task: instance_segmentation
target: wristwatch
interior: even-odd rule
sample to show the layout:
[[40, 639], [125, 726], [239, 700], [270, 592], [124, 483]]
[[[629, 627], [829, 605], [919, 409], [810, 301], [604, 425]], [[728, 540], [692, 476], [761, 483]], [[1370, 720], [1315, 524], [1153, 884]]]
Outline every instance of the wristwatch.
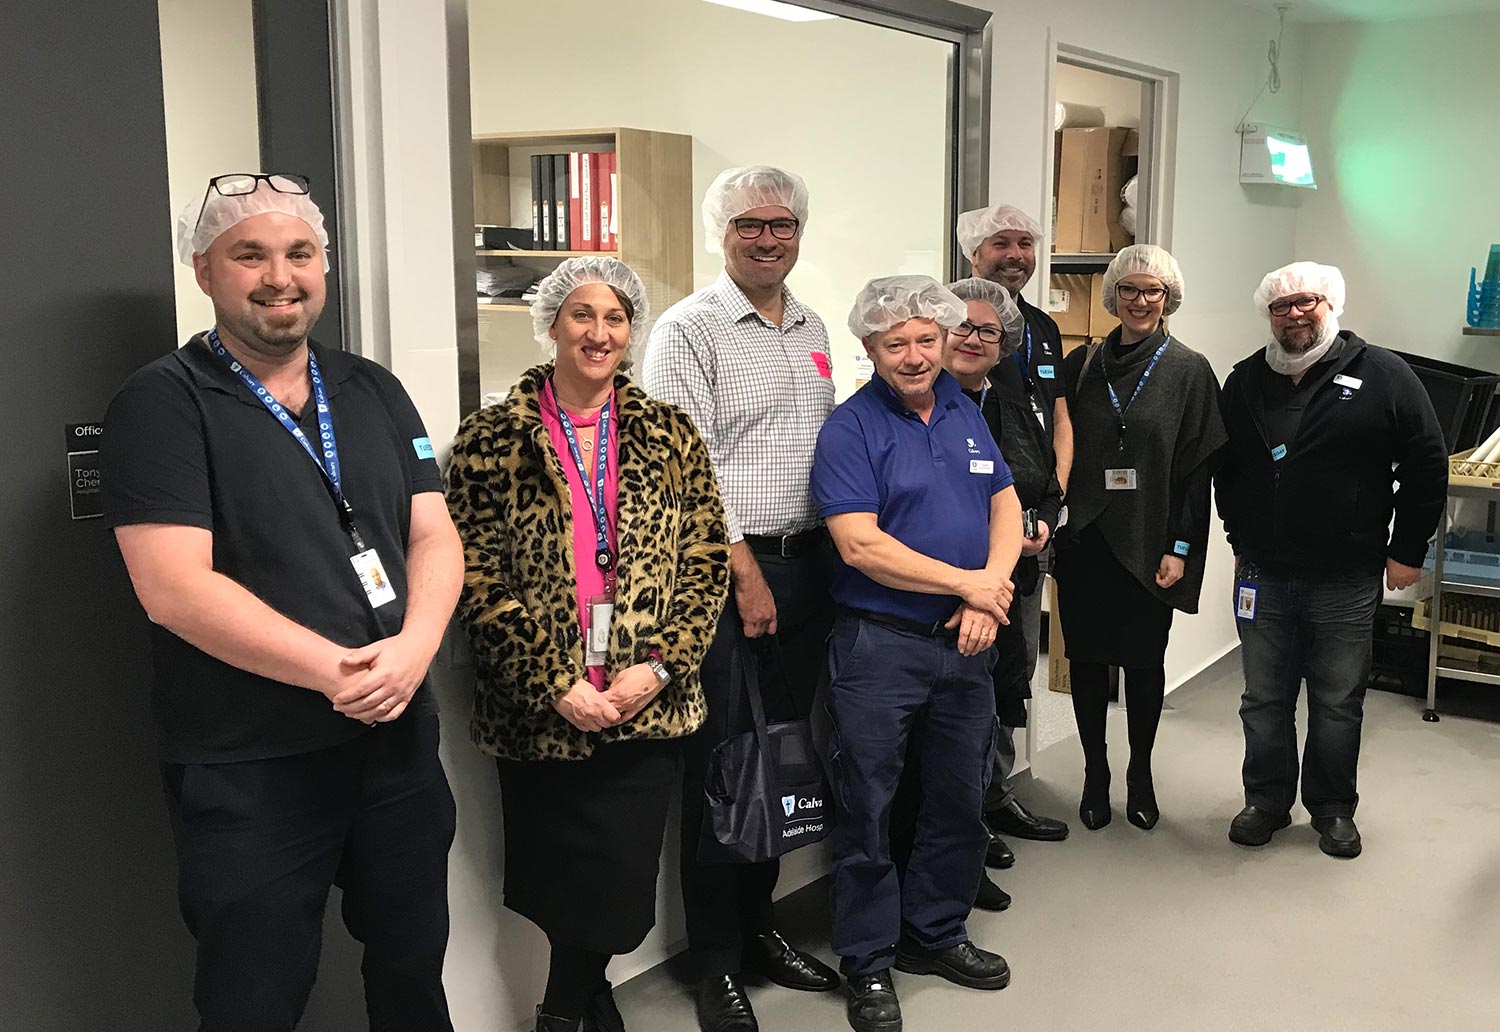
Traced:
[[671, 682], [671, 676], [667, 669], [660, 659], [659, 654], [652, 653], [645, 662], [659, 680], [662, 687]]

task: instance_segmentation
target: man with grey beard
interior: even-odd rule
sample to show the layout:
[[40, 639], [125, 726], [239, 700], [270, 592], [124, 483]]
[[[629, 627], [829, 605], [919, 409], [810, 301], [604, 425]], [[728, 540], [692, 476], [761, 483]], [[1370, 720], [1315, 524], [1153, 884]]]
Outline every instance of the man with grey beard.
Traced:
[[1218, 504], [1236, 559], [1235, 610], [1245, 682], [1240, 710], [1246, 743], [1243, 777], [1246, 806], [1230, 825], [1229, 839], [1244, 846], [1265, 846], [1276, 831], [1290, 825], [1298, 778], [1295, 717], [1301, 681], [1308, 684], [1308, 726], [1301, 766], [1302, 798], [1324, 853], [1353, 859], [1363, 848], [1354, 818], [1364, 690], [1369, 676], [1373, 621], [1383, 588], [1402, 589], [1417, 582], [1428, 543], [1445, 505], [1447, 460], [1443, 435], [1423, 385], [1403, 359], [1339, 327], [1346, 289], [1338, 268], [1300, 261], [1268, 274], [1254, 296], [1255, 307], [1270, 320], [1270, 342], [1237, 365], [1224, 383], [1221, 407], [1229, 435], [1228, 456], [1216, 479]]

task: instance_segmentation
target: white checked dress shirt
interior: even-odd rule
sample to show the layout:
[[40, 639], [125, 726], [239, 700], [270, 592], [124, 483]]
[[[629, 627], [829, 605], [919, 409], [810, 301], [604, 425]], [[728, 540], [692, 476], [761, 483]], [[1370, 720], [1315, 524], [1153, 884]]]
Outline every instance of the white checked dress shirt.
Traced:
[[715, 283], [668, 308], [652, 329], [643, 369], [643, 382], [648, 394], [688, 411], [709, 450], [725, 506], [731, 544], [747, 535], [782, 536], [809, 530], [820, 524], [808, 487], [817, 434], [835, 405], [828, 336], [822, 320], [784, 289], [784, 317], [780, 328], [759, 313], [726, 272]]

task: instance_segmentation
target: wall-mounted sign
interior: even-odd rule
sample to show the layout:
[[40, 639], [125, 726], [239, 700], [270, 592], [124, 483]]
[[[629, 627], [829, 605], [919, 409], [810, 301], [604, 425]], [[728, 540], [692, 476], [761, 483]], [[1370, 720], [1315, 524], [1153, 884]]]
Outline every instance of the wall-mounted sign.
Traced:
[[103, 435], [103, 423], [82, 423], [78, 424], [65, 424], [68, 479], [72, 520], [96, 518], [102, 516], [102, 501], [98, 463], [99, 446]]

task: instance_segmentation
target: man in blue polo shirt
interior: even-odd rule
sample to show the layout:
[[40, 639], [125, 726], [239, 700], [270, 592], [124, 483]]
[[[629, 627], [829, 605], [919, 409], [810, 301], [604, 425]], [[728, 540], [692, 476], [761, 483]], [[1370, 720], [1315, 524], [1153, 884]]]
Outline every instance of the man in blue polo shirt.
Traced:
[[[976, 893], [988, 834], [980, 817], [996, 736], [992, 680], [995, 630], [1007, 617], [1014, 587], [1009, 578], [1021, 548], [1021, 515], [1011, 475], [982, 416], [941, 363], [946, 331], [965, 320], [966, 306], [957, 296], [927, 276], [898, 276], [873, 280], [859, 293], [849, 319], [878, 375], [830, 415], [817, 440], [811, 491], [841, 557], [831, 593], [838, 606], [830, 647], [831, 775], [839, 812], [834, 837], [832, 942], [849, 982], [848, 1018], [856, 1032], [898, 1032], [902, 1017], [889, 970], [939, 975], [965, 987], [999, 990], [1009, 983], [1009, 968], [1001, 956], [973, 947], [964, 925]], [[886, 824], [901, 771], [908, 757], [921, 763], [922, 801], [904, 885], [892, 861]]]

